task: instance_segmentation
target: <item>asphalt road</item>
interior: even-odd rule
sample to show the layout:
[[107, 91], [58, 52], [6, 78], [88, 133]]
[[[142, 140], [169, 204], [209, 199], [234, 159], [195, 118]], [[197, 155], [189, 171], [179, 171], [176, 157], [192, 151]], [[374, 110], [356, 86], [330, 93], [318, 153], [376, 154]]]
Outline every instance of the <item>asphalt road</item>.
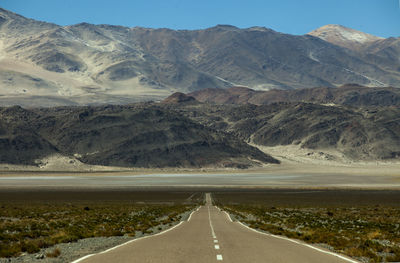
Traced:
[[88, 263], [93, 262], [99, 263], [120, 262], [160, 262], [170, 263], [186, 262], [217, 262], [221, 261], [243, 263], [248, 262], [299, 263], [331, 263], [358, 262], [348, 258], [298, 242], [257, 232], [244, 226], [237, 222], [232, 222], [227, 214], [211, 204], [211, 196], [206, 194], [206, 205], [201, 207], [191, 215], [188, 221], [182, 223], [170, 230], [163, 233], [132, 241], [116, 248], [75, 261]]

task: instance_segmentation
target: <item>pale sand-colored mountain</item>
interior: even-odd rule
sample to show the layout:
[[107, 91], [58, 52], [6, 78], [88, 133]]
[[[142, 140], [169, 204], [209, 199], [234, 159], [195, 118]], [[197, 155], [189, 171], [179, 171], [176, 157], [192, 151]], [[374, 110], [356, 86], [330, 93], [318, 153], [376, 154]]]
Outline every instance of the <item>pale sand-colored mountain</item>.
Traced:
[[308, 34], [322, 39], [328, 42], [347, 48], [356, 50], [362, 47], [367, 44], [383, 39], [383, 38], [369, 34], [339, 25], [334, 24], [330, 24], [321, 27], [315, 30], [308, 33]]
[[[29, 19], [0, 8], [0, 105], [7, 106], [18, 104], [26, 107], [39, 106], [109, 104], [122, 104], [147, 100], [160, 100], [175, 92], [190, 92], [206, 88], [225, 88], [237, 85], [249, 87], [258, 90], [309, 88], [319, 86], [335, 87], [348, 83], [355, 83], [366, 86], [400, 86], [400, 62], [397, 58], [400, 53], [400, 44], [393, 45], [393, 40], [382, 39], [379, 45], [369, 41], [364, 41], [363, 52], [354, 51], [310, 35], [298, 36], [280, 33], [263, 27], [255, 27], [243, 29], [227, 25], [220, 25], [202, 30], [185, 30], [153, 29], [136, 27], [132, 28], [107, 25], [95, 25], [84, 23], [68, 26], [61, 26]], [[344, 30], [355, 39], [361, 39], [364, 34]]]
[[[23, 105], [23, 100], [30, 99], [37, 100], [39, 105], [47, 100], [56, 105], [103, 103], [111, 101], [124, 102], [124, 96], [131, 96], [140, 100], [141, 97], [161, 98], [170, 93], [169, 89], [157, 89], [144, 83], [139, 84], [139, 76], [118, 81], [111, 81], [97, 76], [108, 66], [113, 66], [117, 59], [113, 52], [118, 53], [118, 40], [105, 40], [105, 36], [96, 38], [86, 41], [84, 31], [80, 38], [75, 36], [71, 27], [63, 27], [24, 18], [4, 10], [0, 10], [0, 24], [1, 28], [0, 47], [0, 94], [11, 99], [10, 103], [21, 101]], [[141, 56], [139, 52], [130, 56]], [[7, 106], [7, 100], [4, 100], [2, 104]]]

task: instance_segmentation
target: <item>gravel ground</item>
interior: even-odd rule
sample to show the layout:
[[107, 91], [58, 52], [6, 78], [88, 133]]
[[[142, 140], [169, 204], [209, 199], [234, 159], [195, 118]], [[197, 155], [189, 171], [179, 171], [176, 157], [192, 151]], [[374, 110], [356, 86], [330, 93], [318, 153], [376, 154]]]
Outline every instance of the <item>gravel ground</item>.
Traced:
[[[82, 239], [76, 242], [58, 244], [52, 247], [44, 249], [37, 253], [31, 254], [22, 254], [21, 256], [12, 258], [0, 258], [0, 263], [12, 263], [33, 262], [54, 263], [71, 262], [86, 255], [100, 252], [113, 247], [124, 243], [130, 240], [144, 236], [150, 235], [152, 234], [143, 234], [137, 231], [134, 237], [125, 236], [107, 237], [99, 237]], [[180, 222], [168, 225], [159, 225], [152, 228], [154, 234], [165, 230]], [[56, 258], [47, 257], [46, 254], [53, 252], [57, 247], [62, 253]], [[181, 214], [182, 221], [186, 221], [192, 211], [189, 211]]]

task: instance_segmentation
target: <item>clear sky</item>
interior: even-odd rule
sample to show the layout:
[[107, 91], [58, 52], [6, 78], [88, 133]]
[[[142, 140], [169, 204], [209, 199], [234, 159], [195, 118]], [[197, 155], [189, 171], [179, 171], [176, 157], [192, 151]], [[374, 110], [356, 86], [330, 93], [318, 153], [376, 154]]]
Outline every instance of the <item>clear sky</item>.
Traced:
[[243, 28], [254, 26], [264, 26], [281, 32], [293, 34], [304, 34], [325, 24], [339, 24], [365, 32], [384, 37], [394, 36], [400, 37], [400, 0], [0, 0], [0, 7], [7, 9], [27, 17], [63, 25], [69, 25], [84, 22], [96, 24], [105, 24], [122, 25], [131, 27], [138, 26], [156, 28], [165, 27], [175, 29], [201, 29], [221, 24], [228, 24]]

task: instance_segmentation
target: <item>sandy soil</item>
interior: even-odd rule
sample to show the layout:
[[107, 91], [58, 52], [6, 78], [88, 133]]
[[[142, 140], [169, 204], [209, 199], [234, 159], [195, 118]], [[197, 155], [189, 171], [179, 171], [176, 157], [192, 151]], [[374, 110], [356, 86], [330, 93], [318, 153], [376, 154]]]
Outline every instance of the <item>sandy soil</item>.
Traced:
[[[24, 98], [29, 98], [33, 96], [45, 96], [49, 100], [54, 99], [53, 105], [59, 105], [58, 100], [63, 100], [64, 104], [76, 104], [101, 103], [112, 102], [118, 104], [124, 104], [128, 98], [132, 102], [139, 100], [155, 100], [163, 98], [174, 92], [174, 89], [164, 89], [162, 90], [139, 83], [139, 77], [124, 81], [106, 81], [102, 83], [95, 82], [91, 77], [84, 74], [67, 72], [62, 74], [45, 70], [37, 65], [5, 56], [2, 52], [2, 44], [0, 41], [0, 73], [9, 72], [13, 73], [13, 81], [18, 82], [18, 88], [12, 83], [0, 83], [0, 89], [3, 95], [3, 99], [6, 98], [11, 101], [4, 105], [20, 104], [29, 107], [34, 106], [27, 101], [24, 103]], [[32, 81], [33, 78], [42, 80], [43, 83], [39, 85], [38, 82]], [[109, 89], [112, 85], [113, 89]]]
[[300, 145], [292, 145], [268, 147], [257, 145], [251, 145], [258, 148], [262, 151], [271, 155], [275, 158], [281, 161], [281, 165], [269, 167], [267, 169], [279, 172], [302, 173], [324, 173], [347, 174], [384, 175], [391, 175], [400, 176], [400, 160], [392, 160], [384, 161], [380, 160], [374, 161], [357, 161], [346, 158], [340, 151], [330, 150], [314, 150], [301, 148]]

